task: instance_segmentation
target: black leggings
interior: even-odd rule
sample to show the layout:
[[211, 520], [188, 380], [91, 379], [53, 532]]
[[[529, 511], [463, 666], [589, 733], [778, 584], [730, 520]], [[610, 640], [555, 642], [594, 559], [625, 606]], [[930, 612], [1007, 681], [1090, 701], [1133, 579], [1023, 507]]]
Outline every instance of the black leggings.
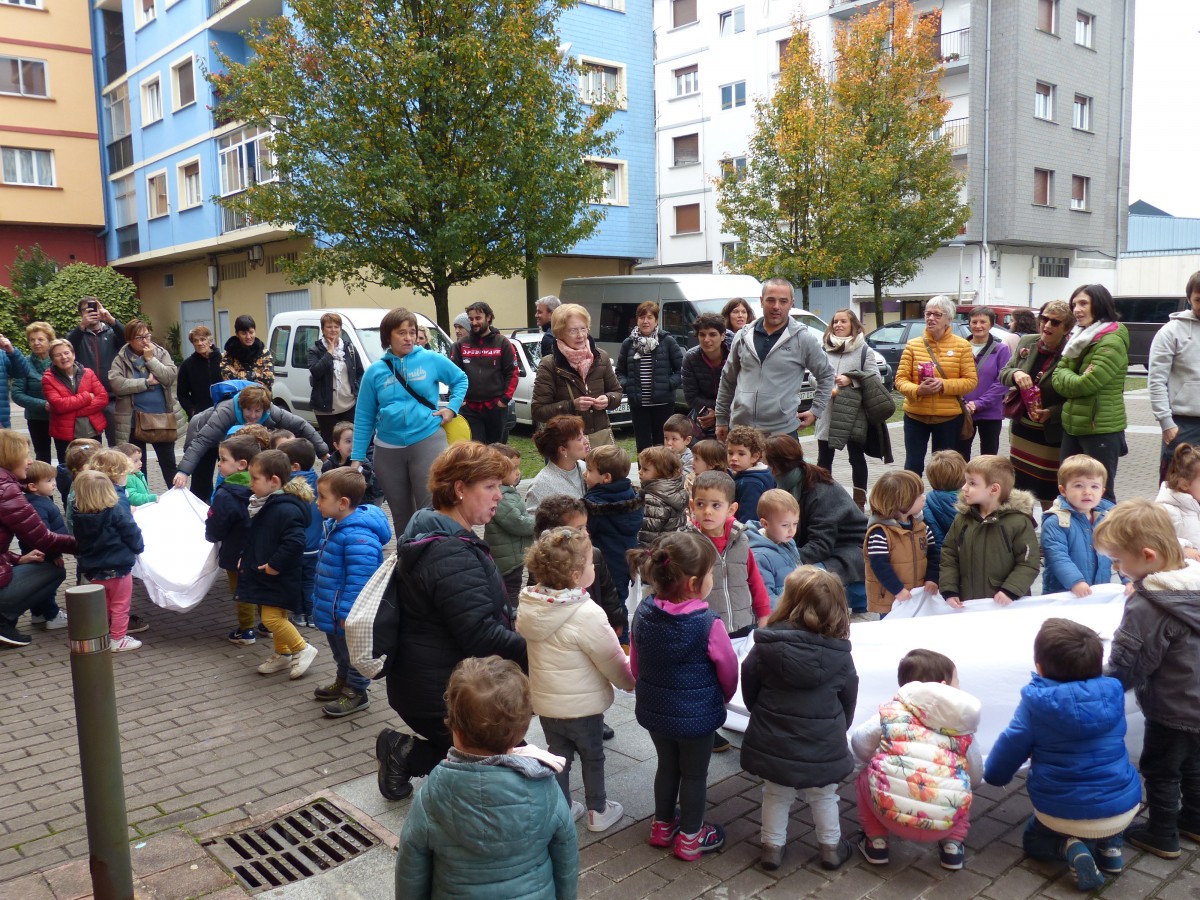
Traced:
[[[855, 488], [866, 489], [868, 478], [868, 470], [866, 457], [862, 446], [848, 442], [845, 448], [849, 457], [852, 473], [852, 483]], [[818, 440], [818, 466], [830, 472], [837, 451], [831, 447], [828, 441]]]
[[636, 448], [639, 453], [648, 447], [663, 445], [663, 427], [666, 421], [674, 412], [674, 407], [671, 403], [650, 405], [631, 404], [631, 416], [635, 434], [635, 440]]
[[[1003, 420], [975, 420], [975, 424], [980, 446], [980, 455], [994, 455], [998, 453], [999, 443]], [[958, 450], [965, 460], [970, 460], [974, 438], [969, 441], [959, 441]]]
[[713, 737], [711, 733], [698, 738], [678, 739], [654, 732], [649, 733], [657, 752], [658, 764], [654, 781], [655, 819], [662, 822], [673, 822], [677, 800], [680, 811], [680, 831], [685, 834], [695, 834], [702, 827], [706, 801], [706, 786], [708, 770], [713, 748]]
[[49, 429], [49, 420], [25, 419], [37, 459], [47, 463], [51, 462], [51, 454], [52, 442]]

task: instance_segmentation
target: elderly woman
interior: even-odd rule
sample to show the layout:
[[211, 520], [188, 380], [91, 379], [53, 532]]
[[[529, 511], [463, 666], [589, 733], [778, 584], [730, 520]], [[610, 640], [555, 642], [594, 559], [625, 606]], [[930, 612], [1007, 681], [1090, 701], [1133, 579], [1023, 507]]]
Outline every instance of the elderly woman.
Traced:
[[212, 331], [206, 326], [200, 325], [189, 330], [188, 337], [194, 352], [186, 358], [180, 366], [176, 385], [176, 396], [185, 413], [191, 418], [203, 411], [212, 407], [211, 386], [222, 380], [220, 372], [220, 355], [215, 350]]
[[452, 742], [446, 723], [445, 689], [452, 670], [463, 658], [497, 655], [528, 668], [525, 641], [515, 630], [502, 578], [485, 543], [474, 531], [492, 520], [501, 497], [501, 483], [510, 471], [510, 461], [496, 450], [474, 441], [456, 442], [433, 462], [428, 474], [428, 489], [433, 507], [418, 510], [409, 521], [399, 541], [396, 577], [403, 573], [404, 589], [397, 591], [401, 622], [394, 657], [402, 661], [387, 673], [388, 702], [417, 737], [386, 728], [376, 737], [378, 789], [387, 800], [401, 800], [412, 794], [411, 778], [426, 776], [446, 755]]
[[246, 380], [255, 382], [271, 388], [274, 382], [273, 359], [271, 352], [256, 335], [256, 322], [250, 315], [240, 315], [234, 321], [235, 334], [226, 341], [220, 363], [221, 376], [223, 380]]
[[[356, 411], [352, 454], [353, 461], [365, 461], [369, 444], [374, 443], [374, 466], [377, 482], [388, 503], [396, 533], [401, 533], [416, 510], [429, 505], [431, 495], [427, 480], [431, 465], [448, 446], [443, 424], [455, 417], [465, 397], [468, 377], [445, 356], [416, 344], [418, 324], [415, 314], [404, 308], [389, 310], [380, 323], [380, 341], [385, 355], [368, 367], [361, 380]], [[449, 387], [448, 407], [439, 406], [439, 382]]]
[[27, 427], [37, 460], [50, 462], [52, 445], [49, 426], [50, 420], [49, 408], [42, 387], [42, 376], [51, 365], [49, 347], [56, 337], [53, 327], [46, 322], [36, 321], [26, 326], [25, 332], [30, 351], [25, 357], [25, 369], [23, 374], [12, 373], [12, 399], [24, 409]]
[[1008, 388], [1014, 388], [1027, 393], [1036, 385], [1039, 395], [1033, 406], [1023, 405], [1020, 414], [1012, 418], [1010, 428], [1010, 458], [1016, 472], [1016, 487], [1033, 493], [1047, 509], [1058, 496], [1058, 472], [1062, 435], [1061, 420], [1063, 399], [1053, 387], [1053, 371], [1059, 361], [1072, 318], [1066, 301], [1056, 300], [1044, 304], [1039, 315], [1040, 333], [1022, 337], [1017, 350], [1000, 374], [1000, 381]]
[[[990, 331], [997, 317], [991, 308], [979, 306], [972, 309], [969, 316], [970, 344], [974, 356], [978, 381], [977, 386], [963, 397], [966, 408], [972, 413], [980, 443], [980, 455], [995, 455], [998, 451], [1002, 420], [1002, 403], [1006, 388], [999, 378], [1000, 371], [1006, 366], [1013, 352], [1005, 342], [996, 338]], [[970, 460], [974, 435], [971, 439], [960, 440], [958, 448], [964, 459]]]
[[589, 334], [590, 316], [585, 308], [576, 304], [562, 304], [554, 310], [551, 320], [551, 332], [555, 338], [553, 353], [543, 356], [539, 364], [532, 394], [531, 412], [535, 422], [544, 423], [559, 415], [577, 415], [582, 418], [585, 434], [592, 435], [610, 430], [609, 412], [620, 404], [623, 393], [611, 360], [606, 352], [598, 348]]
[[106, 408], [108, 403], [108, 395], [95, 372], [77, 363], [73, 345], [65, 339], [56, 339], [49, 344], [49, 354], [52, 364], [43, 375], [42, 387], [50, 412], [50, 432], [59, 462], [65, 464], [66, 447], [76, 438], [98, 438], [107, 426]]
[[328, 312], [320, 317], [322, 334], [307, 351], [307, 363], [311, 388], [310, 403], [317, 420], [318, 429], [326, 445], [333, 446], [333, 429], [338, 421], [354, 421], [358, 390], [364, 370], [362, 362], [352, 343], [342, 333], [342, 318], [338, 313]]
[[585, 478], [584, 460], [590, 448], [585, 437], [583, 420], [580, 416], [560, 415], [553, 418], [534, 435], [535, 446], [546, 462], [546, 466], [533, 478], [525, 498], [528, 513], [535, 513], [541, 501], [550, 496], [561, 495], [583, 498], [588, 488]]
[[153, 342], [151, 332], [145, 323], [134, 318], [125, 327], [125, 344], [118, 352], [108, 373], [110, 388], [116, 401], [115, 410], [118, 442], [132, 442], [142, 453], [142, 472], [146, 470], [146, 431], [139, 427], [139, 421], [148, 425], [145, 415], [171, 416], [169, 429], [166, 419], [158, 419], [159, 433], [151, 441], [165, 482], [171, 483], [176, 474], [175, 443], [178, 436], [185, 433], [188, 420], [175, 395], [174, 387], [178, 370], [167, 351]]
[[1115, 502], [1115, 477], [1119, 458], [1128, 451], [1125, 440], [1126, 416], [1124, 400], [1124, 381], [1128, 363], [1129, 333], [1125, 326], [1119, 323], [1111, 293], [1100, 284], [1080, 286], [1072, 295], [1071, 306], [1076, 325], [1067, 338], [1059, 365], [1053, 370], [1053, 387], [1065, 400], [1062, 413], [1063, 438], [1060, 450], [1063, 458], [1082, 453], [1099, 460], [1107, 470], [1105, 498]]
[[636, 444], [638, 452], [648, 447], [661, 445], [663, 441], [663, 426], [674, 410], [675, 392], [681, 386], [683, 354], [673, 337], [659, 328], [659, 305], [648, 300], [637, 307], [635, 328], [622, 344], [616, 367], [617, 377], [625, 394], [629, 399]]
[[744, 326], [749, 323], [755, 321], [756, 316], [748, 301], [741, 297], [731, 299], [722, 307], [721, 314], [726, 324], [726, 340], [731, 341], [733, 336]]
[[970, 342], [955, 335], [951, 327], [955, 313], [954, 302], [942, 294], [928, 300], [925, 311], [925, 333], [906, 344], [896, 371], [895, 387], [905, 398], [904, 410], [905, 468], [921, 476], [928, 447], [932, 439], [932, 450], [957, 449], [963, 414], [962, 398], [976, 388], [978, 381]]

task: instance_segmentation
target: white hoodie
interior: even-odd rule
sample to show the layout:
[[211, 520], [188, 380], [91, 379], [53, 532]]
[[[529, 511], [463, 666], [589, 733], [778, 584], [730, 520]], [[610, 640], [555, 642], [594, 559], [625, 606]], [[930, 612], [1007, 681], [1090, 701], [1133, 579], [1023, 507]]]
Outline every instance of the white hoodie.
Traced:
[[1200, 321], [1190, 309], [1171, 314], [1167, 324], [1160, 329], [1153, 339], [1148, 358], [1148, 386], [1153, 414], [1163, 431], [1176, 427], [1173, 415], [1200, 417]]

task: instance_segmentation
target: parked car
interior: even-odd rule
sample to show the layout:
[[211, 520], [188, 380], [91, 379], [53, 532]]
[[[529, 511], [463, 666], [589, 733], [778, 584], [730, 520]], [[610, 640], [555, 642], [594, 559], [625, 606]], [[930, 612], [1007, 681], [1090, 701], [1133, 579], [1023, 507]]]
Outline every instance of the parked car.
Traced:
[[[513, 329], [508, 335], [515, 348], [519, 377], [512, 404], [516, 424], [530, 426], [534, 424], [531, 409], [534, 382], [541, 359], [541, 341], [544, 333], [538, 328]], [[627, 426], [631, 424], [631, 415], [628, 400], [624, 398], [621, 403], [609, 413], [610, 423], [615, 427]]]
[[[906, 343], [924, 332], [925, 324], [923, 319], [908, 319], [886, 324], [868, 334], [866, 340], [868, 345], [885, 359], [889, 367], [889, 376], [885, 380], [889, 388], [894, 387], [894, 375]], [[970, 341], [970, 330], [967, 322], [956, 321], [951, 324], [955, 334]], [[1009, 330], [998, 325], [992, 327], [991, 332], [999, 340], [1005, 340], [1010, 334]]]

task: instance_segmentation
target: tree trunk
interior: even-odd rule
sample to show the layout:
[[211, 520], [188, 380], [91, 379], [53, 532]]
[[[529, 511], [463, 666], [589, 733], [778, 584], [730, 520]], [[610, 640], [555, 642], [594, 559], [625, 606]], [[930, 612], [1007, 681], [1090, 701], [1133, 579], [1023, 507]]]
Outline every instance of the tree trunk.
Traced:
[[801, 285], [802, 303], [802, 307], [805, 311], [809, 311], [811, 309], [810, 302], [810, 282], [806, 280]]
[[536, 268], [531, 270], [531, 274], [527, 274], [525, 278], [526, 308], [526, 323], [529, 327], [533, 327], [535, 322], [536, 306], [539, 295], [539, 280]]
[[448, 298], [450, 283], [434, 282], [432, 293], [437, 323], [453, 340], [453, 333], [449, 316]]
[[884, 317], [881, 279], [877, 274], [873, 278], [875, 323], [877, 328], [884, 326]]

